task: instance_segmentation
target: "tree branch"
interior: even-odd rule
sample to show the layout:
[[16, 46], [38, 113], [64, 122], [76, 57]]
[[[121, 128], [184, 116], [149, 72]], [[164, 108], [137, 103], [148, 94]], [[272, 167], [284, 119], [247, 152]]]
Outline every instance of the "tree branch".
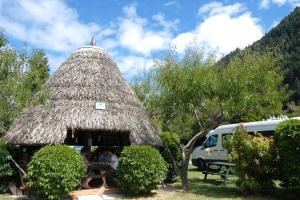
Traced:
[[170, 132], [171, 138], [176, 145], [181, 148], [182, 148], [182, 145], [177, 141], [173, 135], [174, 134]]
[[203, 130], [198, 133], [194, 136], [193, 137], [193, 138], [189, 140], [189, 142], [183, 147], [186, 149], [190, 147], [191, 145], [195, 143], [195, 141], [210, 131], [210, 129], [206, 129], [208, 130]]
[[201, 123], [200, 120], [199, 116], [193, 104], [192, 103], [190, 104], [191, 106], [196, 119], [197, 123], [202, 130], [204, 129], [204, 128]]

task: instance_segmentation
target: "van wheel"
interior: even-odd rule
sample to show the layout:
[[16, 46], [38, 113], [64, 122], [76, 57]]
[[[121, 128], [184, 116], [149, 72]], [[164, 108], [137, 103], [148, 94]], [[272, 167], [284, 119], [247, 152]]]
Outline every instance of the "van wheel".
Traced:
[[206, 164], [204, 160], [202, 159], [198, 159], [197, 162], [197, 166], [199, 171], [204, 171], [206, 168]]

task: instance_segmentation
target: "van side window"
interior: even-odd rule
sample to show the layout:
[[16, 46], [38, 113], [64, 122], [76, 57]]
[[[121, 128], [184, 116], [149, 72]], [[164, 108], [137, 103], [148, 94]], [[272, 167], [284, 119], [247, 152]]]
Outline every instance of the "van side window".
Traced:
[[218, 137], [218, 135], [211, 135], [206, 141], [204, 145], [205, 148], [214, 147], [217, 145]]
[[226, 138], [228, 135], [228, 133], [224, 133], [226, 134], [222, 134], [222, 145], [223, 143], [226, 139]]
[[221, 143], [223, 148], [223, 145], [224, 141], [228, 139], [229, 135], [230, 134], [232, 133], [225, 133], [223, 134], [222, 135], [222, 140]]

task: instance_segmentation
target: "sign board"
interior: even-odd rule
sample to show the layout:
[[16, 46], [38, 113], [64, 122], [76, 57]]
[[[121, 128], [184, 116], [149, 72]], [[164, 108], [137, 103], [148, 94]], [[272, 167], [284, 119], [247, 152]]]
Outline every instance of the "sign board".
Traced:
[[96, 102], [96, 110], [105, 110], [106, 108], [106, 104], [102, 102]]

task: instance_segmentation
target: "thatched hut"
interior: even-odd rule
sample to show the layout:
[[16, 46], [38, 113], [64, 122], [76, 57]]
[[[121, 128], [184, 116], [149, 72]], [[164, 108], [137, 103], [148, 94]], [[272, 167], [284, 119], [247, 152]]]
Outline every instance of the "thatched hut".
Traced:
[[106, 146], [119, 145], [123, 146], [133, 144], [146, 144], [154, 146], [160, 145], [161, 141], [154, 128], [150, 122], [144, 109], [130, 85], [122, 76], [116, 64], [103, 48], [91, 45], [82, 47], [73, 52], [70, 56], [59, 68], [54, 75], [50, 77], [46, 84], [49, 91], [49, 98], [45, 104], [30, 108], [25, 110], [13, 124], [4, 136], [4, 140], [9, 144], [32, 145], [60, 144], [64, 143], [72, 145], [80, 144], [81, 145], [98, 146], [102, 145]]

